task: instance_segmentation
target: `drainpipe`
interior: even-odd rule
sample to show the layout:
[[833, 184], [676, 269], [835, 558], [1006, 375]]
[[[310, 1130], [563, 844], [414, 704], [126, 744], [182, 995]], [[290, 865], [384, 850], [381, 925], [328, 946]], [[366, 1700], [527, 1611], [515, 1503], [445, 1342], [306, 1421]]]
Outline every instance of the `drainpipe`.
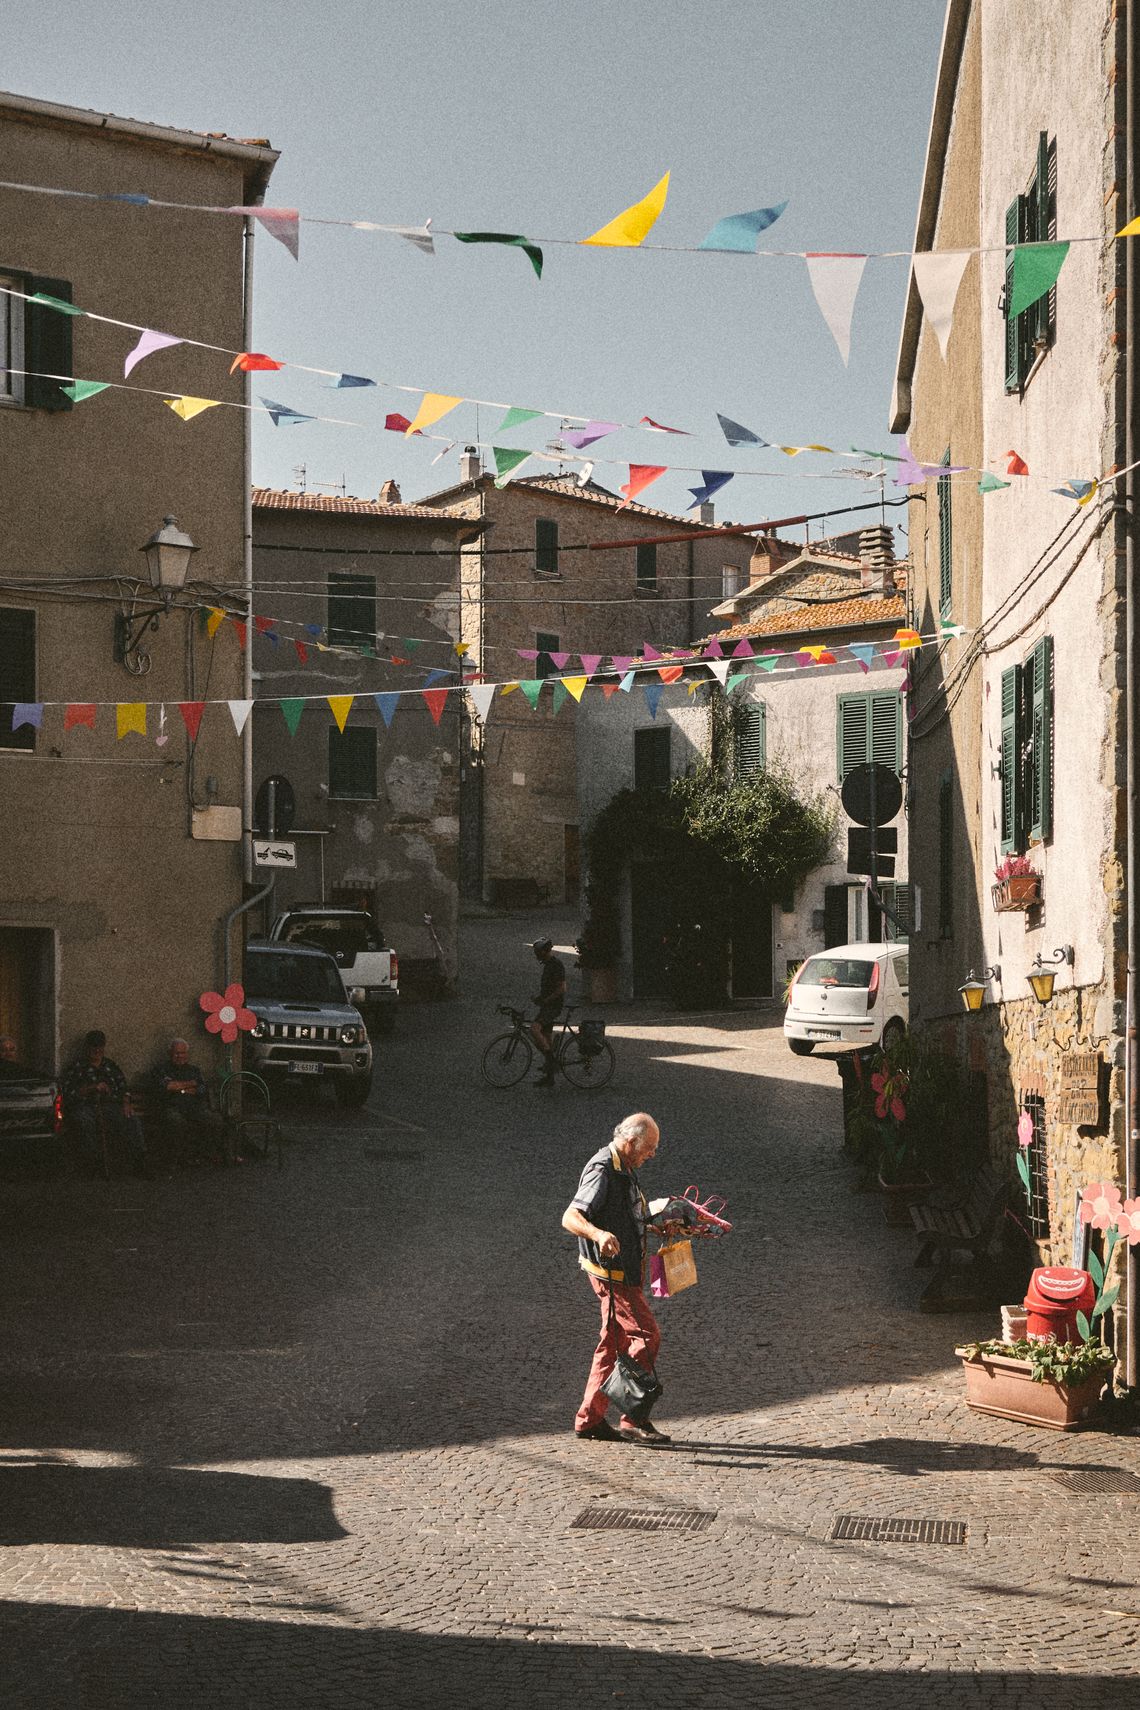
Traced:
[[[1137, 858], [1137, 824], [1140, 759], [1137, 752], [1140, 712], [1137, 702], [1140, 683], [1137, 656], [1137, 569], [1136, 540], [1138, 484], [1133, 464], [1138, 451], [1136, 430], [1138, 337], [1137, 270], [1134, 240], [1125, 242], [1125, 394], [1123, 463], [1127, 470], [1125, 494], [1126, 614], [1126, 679], [1127, 853], [1127, 934], [1125, 1094], [1125, 1169], [1126, 1197], [1135, 1197], [1140, 1190], [1140, 1056], [1137, 1039], [1137, 972], [1140, 965], [1140, 875]], [[1129, 220], [1135, 212], [1138, 186], [1136, 113], [1137, 51], [1137, 20], [1130, 5], [1124, 14], [1126, 111], [1125, 124], [1125, 213]], [[1125, 1247], [1127, 1305], [1125, 1383], [1134, 1390], [1140, 1377], [1140, 1254], [1134, 1246]]]
[[232, 970], [233, 962], [231, 951], [231, 933], [233, 925], [239, 916], [250, 910], [270, 896], [274, 888], [276, 875], [272, 873], [265, 886], [249, 897], [237, 904], [225, 917], [222, 927], [223, 992], [232, 982], [233, 976]]
[[[252, 462], [251, 377], [248, 371], [243, 374], [244, 432], [243, 455], [243, 580], [246, 630], [246, 643], [243, 654], [243, 698], [249, 701], [253, 699], [253, 647], [255, 631], [253, 605]], [[242, 875], [245, 886], [253, 881], [253, 738], [254, 720], [252, 710], [242, 733]], [[254, 218], [246, 215], [244, 227], [242, 349], [252, 350], [254, 231]]]

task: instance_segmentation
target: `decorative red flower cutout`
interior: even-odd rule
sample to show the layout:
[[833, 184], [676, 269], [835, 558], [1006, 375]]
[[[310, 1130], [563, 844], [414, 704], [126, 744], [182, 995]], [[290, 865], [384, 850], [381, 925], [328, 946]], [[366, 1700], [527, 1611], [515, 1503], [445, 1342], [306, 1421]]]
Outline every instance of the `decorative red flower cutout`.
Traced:
[[1130, 1246], [1140, 1245], [1140, 1197], [1125, 1200], [1117, 1217], [1117, 1228], [1121, 1237], [1126, 1238]]
[[1081, 1221], [1098, 1230], [1105, 1230], [1114, 1227], [1122, 1207], [1120, 1190], [1112, 1183], [1096, 1182], [1083, 1189], [1081, 1203]]
[[233, 983], [227, 987], [224, 993], [210, 992], [203, 993], [199, 1000], [200, 1008], [206, 1012], [205, 1028], [208, 1032], [220, 1035], [223, 1042], [229, 1044], [237, 1040], [238, 1031], [251, 1031], [257, 1024], [257, 1014], [244, 1006], [244, 989], [239, 983]]

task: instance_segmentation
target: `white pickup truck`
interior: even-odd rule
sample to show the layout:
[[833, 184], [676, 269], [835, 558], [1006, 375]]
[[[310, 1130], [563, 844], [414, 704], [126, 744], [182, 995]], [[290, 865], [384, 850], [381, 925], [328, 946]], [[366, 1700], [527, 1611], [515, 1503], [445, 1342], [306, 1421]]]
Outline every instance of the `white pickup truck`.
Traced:
[[321, 905], [304, 905], [290, 909], [275, 918], [269, 936], [272, 941], [304, 944], [326, 951], [334, 957], [342, 977], [349, 1002], [361, 1011], [369, 1028], [389, 1033], [394, 1026], [399, 997], [398, 978], [398, 959], [395, 951], [384, 946], [383, 934], [371, 915], [363, 910]]

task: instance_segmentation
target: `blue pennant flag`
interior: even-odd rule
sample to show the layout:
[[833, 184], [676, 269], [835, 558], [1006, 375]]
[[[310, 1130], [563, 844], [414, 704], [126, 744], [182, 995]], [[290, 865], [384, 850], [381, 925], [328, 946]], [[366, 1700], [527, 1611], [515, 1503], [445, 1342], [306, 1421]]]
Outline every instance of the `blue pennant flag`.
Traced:
[[42, 728], [44, 703], [29, 703], [15, 702], [12, 707], [11, 726], [13, 731], [25, 725]]
[[428, 673], [422, 685], [424, 689], [430, 688], [442, 679], [454, 675], [450, 671], [438, 668], [433, 668]]
[[725, 417], [718, 412], [717, 417], [727, 442], [732, 446], [751, 445], [767, 447], [769, 443], [765, 441], [748, 428]]
[[399, 692], [389, 692], [376, 693], [374, 697], [376, 705], [382, 716], [386, 727], [390, 727], [392, 720], [400, 699]]
[[755, 251], [757, 237], [778, 219], [787, 206], [787, 200], [774, 206], [721, 218], [698, 246], [701, 250], [751, 253]]
[[271, 416], [275, 426], [279, 426], [283, 422], [288, 423], [307, 422], [316, 418], [297, 411], [288, 406], [273, 401], [261, 395], [260, 402]]
[[377, 383], [370, 378], [341, 372], [331, 383], [331, 389], [338, 389], [358, 387], [374, 387]]
[[688, 508], [691, 510], [708, 501], [733, 478], [732, 472], [702, 470], [701, 474], [703, 483], [702, 487], [689, 489], [695, 503]]
[[645, 700], [651, 716], [655, 721], [659, 704], [664, 691], [664, 686], [660, 684], [647, 683], [644, 687]]

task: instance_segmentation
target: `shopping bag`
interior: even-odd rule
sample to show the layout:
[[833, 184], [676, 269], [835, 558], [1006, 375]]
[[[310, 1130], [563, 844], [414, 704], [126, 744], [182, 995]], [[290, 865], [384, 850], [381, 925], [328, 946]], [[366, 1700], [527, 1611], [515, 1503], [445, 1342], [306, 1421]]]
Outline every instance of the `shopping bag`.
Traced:
[[691, 1240], [678, 1240], [668, 1243], [660, 1249], [659, 1256], [662, 1262], [667, 1293], [671, 1296], [687, 1288], [695, 1285], [698, 1279]]
[[670, 1292], [665, 1273], [664, 1262], [659, 1252], [650, 1256], [650, 1291], [652, 1296], [659, 1299], [668, 1297]]

